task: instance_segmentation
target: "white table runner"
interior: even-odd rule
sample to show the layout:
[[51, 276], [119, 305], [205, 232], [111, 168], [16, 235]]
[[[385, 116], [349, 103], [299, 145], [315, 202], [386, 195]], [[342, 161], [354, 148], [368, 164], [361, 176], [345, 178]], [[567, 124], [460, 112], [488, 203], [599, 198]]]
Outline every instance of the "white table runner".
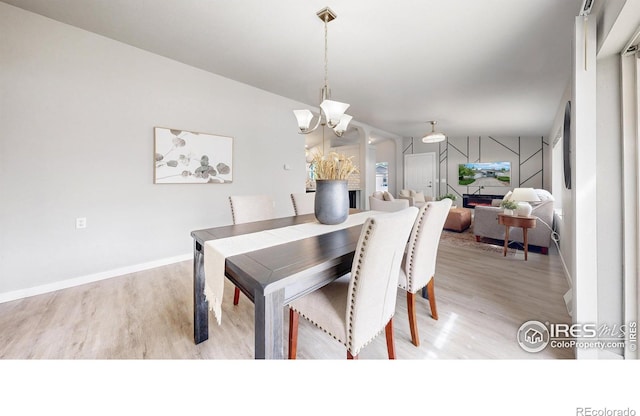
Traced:
[[209, 309], [213, 311], [219, 326], [221, 322], [221, 309], [223, 294], [225, 274], [225, 258], [273, 246], [303, 239], [362, 224], [371, 216], [382, 212], [374, 211], [366, 211], [350, 215], [344, 223], [335, 225], [326, 225], [314, 222], [279, 228], [204, 242], [205, 295], [209, 302]]

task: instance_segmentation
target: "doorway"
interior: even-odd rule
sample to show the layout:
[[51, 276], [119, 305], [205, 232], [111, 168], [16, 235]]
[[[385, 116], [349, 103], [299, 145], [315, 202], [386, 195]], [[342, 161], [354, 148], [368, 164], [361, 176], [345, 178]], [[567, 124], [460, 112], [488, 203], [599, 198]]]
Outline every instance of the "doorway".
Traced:
[[436, 198], [434, 184], [437, 180], [436, 161], [436, 154], [432, 152], [430, 153], [411, 154], [404, 156], [404, 188], [418, 192], [423, 192], [425, 197]]

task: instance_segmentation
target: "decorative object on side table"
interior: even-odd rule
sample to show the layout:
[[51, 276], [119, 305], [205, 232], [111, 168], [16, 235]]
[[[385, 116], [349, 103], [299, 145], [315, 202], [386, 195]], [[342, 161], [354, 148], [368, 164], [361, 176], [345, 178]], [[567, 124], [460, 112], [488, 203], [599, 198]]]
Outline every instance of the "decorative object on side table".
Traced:
[[232, 161], [233, 139], [229, 137], [158, 127], [154, 127], [155, 141], [155, 156], [154, 183], [232, 183]]
[[532, 207], [528, 202], [536, 202], [541, 201], [536, 192], [533, 188], [515, 188], [510, 198], [511, 201], [515, 201], [517, 204], [516, 212], [518, 216], [530, 217], [532, 211]]
[[320, 223], [330, 225], [343, 223], [347, 218], [349, 211], [348, 182], [349, 176], [353, 173], [358, 173], [358, 168], [352, 163], [352, 157], [347, 158], [346, 156], [335, 152], [332, 152], [326, 157], [321, 154], [316, 154], [313, 161], [314, 167], [314, 173], [316, 184], [316, 191], [314, 208], [314, 212], [316, 217]]
[[514, 210], [518, 209], [518, 205], [515, 201], [509, 200], [503, 200], [500, 207], [504, 208], [504, 215], [513, 216], [514, 214]]

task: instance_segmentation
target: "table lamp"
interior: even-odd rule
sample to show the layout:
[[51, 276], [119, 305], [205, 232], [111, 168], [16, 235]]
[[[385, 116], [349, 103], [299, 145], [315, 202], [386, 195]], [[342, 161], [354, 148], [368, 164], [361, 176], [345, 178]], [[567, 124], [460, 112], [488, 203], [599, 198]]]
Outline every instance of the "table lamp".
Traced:
[[532, 211], [532, 207], [528, 202], [536, 202], [540, 201], [539, 197], [533, 188], [515, 188], [511, 196], [510, 200], [517, 202], [518, 206], [515, 213], [519, 216], [524, 216], [529, 217]]

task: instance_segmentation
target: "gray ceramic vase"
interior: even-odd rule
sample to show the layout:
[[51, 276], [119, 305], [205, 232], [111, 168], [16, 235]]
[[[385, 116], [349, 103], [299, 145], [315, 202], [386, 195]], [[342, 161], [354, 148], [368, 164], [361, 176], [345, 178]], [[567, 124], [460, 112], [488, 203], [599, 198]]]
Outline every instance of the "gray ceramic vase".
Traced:
[[320, 223], [330, 225], [343, 223], [347, 219], [349, 212], [349, 198], [348, 193], [347, 180], [316, 180], [316, 187], [315, 204], [314, 208], [315, 216]]

